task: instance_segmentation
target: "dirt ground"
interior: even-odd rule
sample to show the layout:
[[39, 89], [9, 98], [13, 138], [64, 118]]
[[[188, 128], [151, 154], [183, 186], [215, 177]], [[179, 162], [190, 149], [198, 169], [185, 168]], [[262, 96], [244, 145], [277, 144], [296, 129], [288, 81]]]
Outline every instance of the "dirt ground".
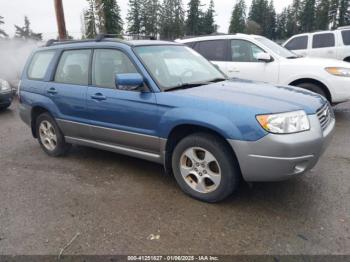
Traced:
[[74, 147], [68, 156], [63, 158], [51, 158], [45, 155], [31, 135], [29, 128], [19, 119], [17, 108], [18, 104], [14, 103], [10, 109], [0, 113], [0, 254], [56, 254], [76, 235], [75, 241], [63, 252], [68, 254], [251, 254], [350, 254], [350, 104], [339, 105], [336, 109], [337, 124], [335, 137], [330, 147], [312, 172], [292, 180], [279, 183], [258, 183], [251, 186], [244, 184], [236, 195], [221, 204], [205, 204], [189, 198], [180, 191], [173, 178], [165, 175], [161, 166], [141, 160], [84, 147]]

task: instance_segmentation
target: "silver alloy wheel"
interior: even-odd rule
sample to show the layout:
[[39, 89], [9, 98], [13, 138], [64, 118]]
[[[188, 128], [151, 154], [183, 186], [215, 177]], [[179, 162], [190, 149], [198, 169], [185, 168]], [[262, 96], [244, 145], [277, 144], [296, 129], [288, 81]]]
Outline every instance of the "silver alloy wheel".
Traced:
[[214, 155], [207, 150], [199, 147], [191, 147], [185, 151], [182, 155], [180, 159], [180, 171], [183, 178], [188, 185], [194, 190], [201, 193], [209, 193], [215, 191], [219, 187], [221, 180], [221, 169], [219, 164], [217, 160]]
[[45, 148], [50, 151], [54, 151], [56, 149], [57, 143], [57, 138], [55, 130], [52, 124], [48, 121], [45, 120], [41, 122], [39, 128], [39, 133], [40, 139]]

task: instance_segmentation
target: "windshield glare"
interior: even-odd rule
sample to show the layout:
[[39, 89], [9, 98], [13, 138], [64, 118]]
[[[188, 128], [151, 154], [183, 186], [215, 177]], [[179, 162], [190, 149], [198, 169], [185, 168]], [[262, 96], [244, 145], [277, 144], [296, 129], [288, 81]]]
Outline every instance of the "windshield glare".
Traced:
[[225, 79], [226, 77], [213, 65], [199, 54], [188, 47], [182, 46], [171, 46], [148, 46], [136, 47], [135, 51], [149, 71], [158, 83], [163, 91], [184, 85], [209, 82], [218, 79]]
[[266, 38], [262, 37], [254, 38], [261, 43], [277, 54], [285, 58], [296, 57], [298, 56], [294, 53], [285, 48], [270, 40]]

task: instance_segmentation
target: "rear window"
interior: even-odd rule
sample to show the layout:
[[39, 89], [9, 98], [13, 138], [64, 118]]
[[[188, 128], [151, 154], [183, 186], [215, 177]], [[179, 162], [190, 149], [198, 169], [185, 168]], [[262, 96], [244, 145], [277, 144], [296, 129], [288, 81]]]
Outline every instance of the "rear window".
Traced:
[[335, 37], [333, 33], [326, 33], [324, 34], [315, 34], [313, 37], [313, 42], [312, 47], [315, 48], [319, 48], [334, 47], [335, 45]]
[[301, 37], [296, 37], [289, 41], [285, 46], [287, 49], [292, 50], [300, 50], [307, 49], [308, 41], [308, 36], [299, 36]]
[[343, 41], [344, 45], [350, 45], [350, 30], [345, 30], [341, 32], [342, 34]]
[[39, 52], [34, 55], [29, 67], [28, 71], [28, 75], [29, 79], [42, 80], [43, 80], [46, 74], [48, 68], [55, 54], [55, 51], [42, 51], [40, 52]]
[[210, 41], [206, 41], [200, 42], [195, 45], [194, 49], [201, 54], [206, 58], [211, 61], [227, 61], [227, 55], [226, 57], [227, 51], [227, 41], [225, 40], [214, 40]]

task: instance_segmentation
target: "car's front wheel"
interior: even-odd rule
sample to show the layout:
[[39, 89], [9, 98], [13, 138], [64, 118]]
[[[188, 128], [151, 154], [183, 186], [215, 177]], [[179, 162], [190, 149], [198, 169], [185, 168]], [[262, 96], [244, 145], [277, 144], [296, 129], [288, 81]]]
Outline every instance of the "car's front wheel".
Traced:
[[57, 124], [50, 114], [44, 113], [37, 118], [36, 123], [36, 132], [38, 139], [39, 143], [44, 151], [51, 156], [56, 157], [64, 155], [69, 151], [70, 145], [66, 143], [63, 135]]
[[183, 191], [192, 197], [202, 201], [213, 203], [218, 202], [226, 198], [234, 192], [238, 186], [240, 178], [240, 172], [236, 161], [228, 145], [218, 137], [210, 134], [198, 133], [186, 137], [178, 143], [173, 153], [172, 160], [172, 166], [174, 175], [179, 185]]

